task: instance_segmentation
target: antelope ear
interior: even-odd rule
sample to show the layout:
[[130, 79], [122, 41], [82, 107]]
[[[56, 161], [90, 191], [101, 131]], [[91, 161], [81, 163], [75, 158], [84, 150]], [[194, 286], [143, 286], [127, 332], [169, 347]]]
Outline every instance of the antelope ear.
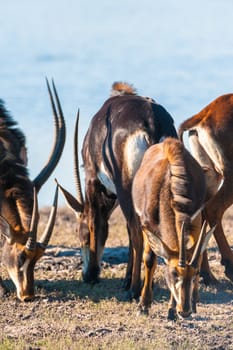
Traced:
[[206, 234], [202, 245], [201, 251], [201, 254], [206, 250], [207, 246], [212, 235], [217, 225], [213, 226]]
[[195, 245], [195, 243], [194, 239], [192, 235], [187, 235], [185, 245], [186, 249], [189, 250]]
[[59, 184], [57, 180], [55, 180], [58, 186], [65, 198], [67, 206], [77, 214], [82, 213], [84, 208], [83, 209], [83, 205], [77, 201], [77, 200], [71, 193], [66, 190]]
[[0, 217], [0, 234], [4, 236], [7, 240], [9, 244], [12, 244], [13, 236], [11, 231], [10, 226], [6, 219], [1, 216]]
[[161, 239], [158, 235], [147, 230], [143, 230], [148, 240], [150, 246], [153, 252], [158, 256], [162, 257], [165, 261], [167, 264], [167, 262], [174, 254], [174, 253]]

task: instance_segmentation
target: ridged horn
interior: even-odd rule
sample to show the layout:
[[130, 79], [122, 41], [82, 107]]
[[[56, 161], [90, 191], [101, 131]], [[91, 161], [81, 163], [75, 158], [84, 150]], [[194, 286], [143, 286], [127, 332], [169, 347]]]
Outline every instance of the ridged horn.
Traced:
[[41, 238], [39, 242], [40, 246], [45, 250], [48, 244], [51, 237], [55, 222], [57, 210], [58, 196], [58, 185], [56, 185], [56, 187], [53, 204], [51, 209], [49, 219], [45, 229]]
[[74, 149], [74, 172], [76, 188], [77, 196], [77, 201], [83, 206], [84, 206], [84, 202], [82, 192], [80, 176], [79, 164], [78, 147], [78, 134], [79, 116], [79, 109], [78, 111], [75, 126], [74, 137], [74, 141], [73, 145]]
[[179, 259], [178, 266], [184, 268], [186, 265], [186, 259], [185, 242], [185, 222], [182, 222], [181, 233], [180, 245], [179, 250]]
[[205, 220], [202, 225], [201, 231], [195, 248], [190, 262], [189, 261], [189, 265], [195, 268], [199, 267], [198, 266], [198, 263], [199, 257], [201, 253], [203, 243], [206, 232], [207, 225], [207, 221]]
[[64, 147], [66, 135], [66, 129], [64, 117], [59, 99], [53, 79], [52, 82], [53, 92], [55, 97], [56, 105], [55, 104], [53, 96], [47, 79], [46, 77], [46, 82], [51, 103], [54, 119], [55, 131], [55, 135], [53, 147], [47, 162], [40, 172], [36, 177], [33, 182], [35, 187], [36, 187], [37, 193], [50, 176], [57, 164], [60, 159]]
[[36, 246], [37, 227], [38, 225], [39, 216], [38, 207], [37, 192], [35, 187], [34, 185], [33, 192], [33, 199], [34, 197], [32, 216], [30, 226], [29, 233], [27, 241], [25, 245], [26, 248], [31, 251], [35, 250]]

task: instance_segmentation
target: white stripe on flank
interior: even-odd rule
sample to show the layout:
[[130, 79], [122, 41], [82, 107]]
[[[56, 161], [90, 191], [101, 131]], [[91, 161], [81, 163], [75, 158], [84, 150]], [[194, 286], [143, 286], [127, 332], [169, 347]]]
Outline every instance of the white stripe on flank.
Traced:
[[116, 189], [114, 184], [112, 180], [109, 176], [109, 175], [105, 168], [103, 163], [101, 163], [100, 168], [100, 170], [97, 175], [98, 178], [104, 187], [110, 192], [116, 194]]

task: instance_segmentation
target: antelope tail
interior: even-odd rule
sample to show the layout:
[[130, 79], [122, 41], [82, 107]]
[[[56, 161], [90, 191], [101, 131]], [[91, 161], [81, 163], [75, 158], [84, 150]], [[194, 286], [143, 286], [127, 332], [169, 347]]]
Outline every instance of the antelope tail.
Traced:
[[186, 120], [182, 123], [181, 124], [178, 129], [178, 136], [182, 143], [183, 143], [183, 133], [188, 130], [195, 128], [201, 121], [203, 118], [202, 112], [193, 116]]

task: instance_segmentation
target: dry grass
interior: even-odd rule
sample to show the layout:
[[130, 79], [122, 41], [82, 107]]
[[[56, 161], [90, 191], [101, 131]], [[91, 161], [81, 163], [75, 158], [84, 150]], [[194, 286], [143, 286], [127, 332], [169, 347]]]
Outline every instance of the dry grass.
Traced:
[[[111, 219], [110, 233], [102, 265], [101, 282], [96, 285], [89, 285], [82, 282], [81, 277], [81, 263], [79, 244], [75, 231], [75, 218], [68, 210], [61, 208], [58, 215], [54, 232], [47, 254], [42, 258], [36, 267], [36, 299], [30, 303], [21, 303], [16, 300], [13, 285], [3, 268], [3, 275], [12, 292], [1, 301], [1, 323], [0, 349], [23, 349], [27, 350], [46, 349], [101, 349], [105, 350], [110, 349], [203, 349], [233, 349], [233, 310], [232, 285], [225, 277], [220, 262], [219, 253], [212, 238], [209, 251], [210, 263], [213, 271], [220, 281], [219, 285], [215, 287], [200, 286], [201, 301], [198, 307], [197, 313], [187, 320], [174, 322], [167, 321], [167, 305], [169, 294], [163, 277], [163, 265], [159, 264], [155, 277], [154, 300], [149, 316], [137, 316], [137, 302], [128, 303], [125, 299], [125, 294], [122, 286], [126, 265], [128, 240], [123, 218], [118, 209]], [[233, 234], [230, 235], [233, 217], [233, 211], [231, 208], [225, 216], [224, 225], [230, 244], [233, 245]], [[44, 209], [41, 214], [42, 218], [46, 218], [48, 210]]]

